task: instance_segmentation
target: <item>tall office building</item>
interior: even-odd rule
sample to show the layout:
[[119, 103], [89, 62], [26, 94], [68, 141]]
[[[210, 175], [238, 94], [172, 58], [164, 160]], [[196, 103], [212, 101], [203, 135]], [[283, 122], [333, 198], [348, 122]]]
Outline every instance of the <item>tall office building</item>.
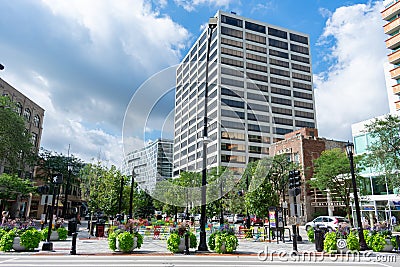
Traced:
[[[209, 53], [208, 106], [207, 112], [208, 124], [208, 137], [210, 142], [207, 146], [207, 167], [226, 166], [239, 173], [244, 169], [247, 163], [267, 155], [270, 144], [283, 139], [285, 134], [304, 127], [314, 128], [316, 121], [313, 91], [309, 37], [305, 34], [239, 16], [235, 14], [218, 11], [216, 15], [217, 25], [212, 34]], [[174, 155], [174, 176], [178, 176], [181, 171], [199, 171], [202, 167], [202, 140], [207, 49], [207, 29], [205, 29], [178, 67], [176, 75]]]
[[384, 1], [385, 6], [385, 10], [382, 11], [382, 19], [388, 22], [384, 27], [385, 34], [389, 35], [386, 41], [386, 47], [392, 51], [388, 56], [389, 63], [393, 65], [390, 71], [390, 78], [394, 80], [386, 82], [392, 88], [388, 88], [393, 92], [389, 92], [389, 105], [391, 113], [400, 113], [400, 1], [396, 0], [391, 0], [389, 1]]

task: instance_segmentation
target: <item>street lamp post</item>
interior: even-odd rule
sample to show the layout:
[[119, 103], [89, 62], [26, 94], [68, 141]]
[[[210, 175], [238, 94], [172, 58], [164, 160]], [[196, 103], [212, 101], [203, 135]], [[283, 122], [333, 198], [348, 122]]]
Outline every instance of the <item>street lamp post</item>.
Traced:
[[217, 27], [217, 18], [212, 17], [209, 20], [207, 32], [208, 36], [207, 45], [207, 49], [205, 77], [204, 110], [203, 125], [204, 123], [203, 134], [203, 150], [202, 175], [201, 204], [201, 209], [200, 232], [200, 240], [198, 248], [199, 251], [208, 251], [206, 240], [205, 223], [206, 225], [206, 193], [207, 177], [206, 179], [207, 171], [207, 157], [206, 153], [208, 140], [208, 132], [207, 125], [208, 121], [207, 115], [208, 101], [208, 71], [210, 48], [213, 30]]
[[[246, 228], [249, 229], [250, 229], [250, 217], [247, 205], [246, 206]], [[246, 194], [248, 193], [249, 187], [249, 175], [247, 172], [246, 177]]]
[[132, 169], [131, 184], [130, 195], [130, 199], [129, 214], [129, 218], [127, 219], [131, 219], [132, 217], [132, 212], [133, 214], [132, 208], [133, 210], [133, 203], [132, 205], [133, 199], [133, 193], [134, 183], [135, 173], [134, 169]]
[[53, 189], [53, 193], [52, 204], [49, 210], [49, 221], [47, 237], [47, 241], [42, 244], [42, 250], [45, 251], [52, 251], [53, 249], [53, 243], [51, 242], [50, 241], [51, 232], [53, 220], [53, 214], [57, 189], [60, 184], [62, 184], [63, 178], [62, 174], [56, 174], [52, 176]]
[[124, 181], [124, 177], [125, 176], [121, 175], [121, 179], [120, 190], [119, 199], [118, 214], [121, 214], [122, 208], [122, 199], [123, 193]]
[[[69, 191], [70, 183], [72, 168], [72, 166], [69, 161], [67, 168], [68, 168], [68, 174], [66, 186], [65, 191], [65, 197], [63, 205], [62, 216], [64, 218], [66, 218], [67, 206], [68, 206], [67, 204]], [[57, 204], [58, 206], [58, 201]]]
[[353, 158], [354, 144], [348, 141], [345, 147], [346, 148], [346, 152], [350, 162], [350, 166], [352, 183], [354, 198], [356, 213], [357, 222], [358, 226], [358, 231], [360, 247], [360, 251], [364, 251], [367, 250], [367, 246], [364, 237], [362, 224], [361, 219], [360, 207], [359, 202], [356, 183], [354, 167], [354, 160]]

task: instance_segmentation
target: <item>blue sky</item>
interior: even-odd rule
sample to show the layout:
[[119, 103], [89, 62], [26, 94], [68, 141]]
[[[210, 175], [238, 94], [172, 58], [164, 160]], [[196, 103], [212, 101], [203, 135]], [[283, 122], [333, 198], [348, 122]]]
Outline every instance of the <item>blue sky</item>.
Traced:
[[[310, 35], [317, 113], [317, 124], [321, 136], [343, 140], [351, 138], [351, 124], [389, 112], [383, 66], [386, 62], [385, 36], [382, 29], [384, 23], [379, 15], [383, 8], [382, 1], [302, 0], [241, 1], [227, 0], [71, 0], [0, 0], [2, 14], [0, 18], [0, 61], [5, 67], [0, 76], [45, 109], [45, 115], [42, 146], [66, 155], [69, 143], [73, 154], [85, 160], [100, 159], [106, 163], [120, 166], [122, 157], [122, 127], [125, 111], [135, 90], [150, 77], [163, 69], [178, 63], [198, 37], [208, 19], [219, 9], [305, 33]], [[143, 147], [143, 129], [135, 129], [133, 141], [135, 148]], [[166, 101], [160, 101], [165, 107], [160, 106], [154, 111], [164, 112], [170, 110]], [[161, 129], [154, 129], [153, 135]], [[137, 116], [141, 116], [139, 106]]]

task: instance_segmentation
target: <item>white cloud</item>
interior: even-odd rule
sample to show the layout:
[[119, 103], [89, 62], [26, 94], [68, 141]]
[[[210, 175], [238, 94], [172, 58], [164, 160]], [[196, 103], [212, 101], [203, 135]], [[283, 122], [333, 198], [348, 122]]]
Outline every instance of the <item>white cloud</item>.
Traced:
[[334, 43], [325, 58], [332, 64], [327, 72], [314, 75], [314, 82], [316, 89], [316, 102], [318, 126], [321, 136], [342, 139], [351, 138], [351, 124], [388, 112], [388, 104], [385, 85], [383, 65], [387, 60], [386, 56], [387, 52], [384, 44], [385, 36], [382, 28], [383, 22], [379, 12], [384, 9], [380, 2], [373, 4], [360, 4], [351, 6], [341, 7], [335, 10], [326, 22], [326, 26], [320, 40], [320, 44], [325, 45]]
[[232, 1], [233, 3], [233, 0], [174, 0], [176, 4], [176, 5], [181, 6], [187, 11], [189, 12], [194, 11], [197, 7], [201, 5], [205, 5], [217, 7], [223, 7], [227, 8]]
[[[122, 137], [122, 125], [125, 109], [134, 91], [148, 76], [165, 67], [178, 63], [181, 49], [187, 46], [190, 39], [189, 32], [166, 15], [154, 10], [150, 1], [144, 0], [95, 1], [87, 0], [43, 0], [41, 1], [17, 1], [13, 5], [6, 3], [2, 6], [2, 17], [3, 25], [13, 25], [13, 27], [0, 27], [2, 39], [0, 46], [3, 53], [2, 63], [6, 65], [6, 70], [2, 72], [2, 77], [19, 90], [45, 109], [44, 127], [41, 144], [45, 149], [65, 153], [71, 143], [71, 153], [85, 160], [98, 159], [120, 167], [123, 154]], [[143, 147], [143, 141], [132, 140], [135, 149]], [[165, 5], [168, 1], [159, 1], [159, 5]]]

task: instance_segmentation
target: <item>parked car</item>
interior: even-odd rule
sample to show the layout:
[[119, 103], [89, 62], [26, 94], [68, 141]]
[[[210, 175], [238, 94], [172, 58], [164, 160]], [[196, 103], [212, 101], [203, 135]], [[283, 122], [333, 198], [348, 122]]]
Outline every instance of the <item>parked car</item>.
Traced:
[[224, 215], [224, 219], [225, 217], [228, 222], [229, 223], [234, 223], [234, 216], [232, 214], [231, 214]]
[[240, 214], [235, 214], [233, 219], [233, 223], [237, 224], [238, 223], [243, 223], [244, 221], [244, 215]]
[[321, 227], [325, 227], [329, 229], [330, 230], [334, 230], [338, 228], [339, 224], [339, 223], [346, 222], [344, 223], [349, 223], [349, 221], [347, 218], [339, 216], [320, 216], [305, 224], [305, 227], [307, 231], [312, 227], [316, 227], [317, 225]]
[[258, 217], [255, 215], [250, 215], [250, 221], [252, 226], [259, 225], [261, 226], [263, 223], [263, 219], [259, 217]]
[[220, 220], [220, 216], [216, 216], [216, 215], [212, 217], [212, 222], [219, 222]]

